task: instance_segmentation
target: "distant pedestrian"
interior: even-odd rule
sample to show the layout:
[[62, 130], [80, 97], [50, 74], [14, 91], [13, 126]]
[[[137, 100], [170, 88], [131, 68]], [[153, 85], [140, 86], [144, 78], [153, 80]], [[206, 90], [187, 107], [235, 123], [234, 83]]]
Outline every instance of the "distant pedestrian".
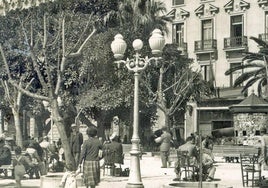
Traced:
[[260, 152], [259, 163], [261, 167], [261, 168], [262, 173], [261, 171], [262, 177], [263, 175], [266, 179], [268, 176], [268, 137], [267, 130], [264, 128], [263, 127], [260, 131], [261, 135], [261, 147]]
[[97, 186], [100, 181], [100, 172], [99, 153], [101, 149], [102, 151], [102, 144], [98, 138], [97, 137], [97, 129], [94, 127], [89, 127], [87, 130], [87, 134], [89, 138], [89, 139], [84, 142], [82, 149], [81, 156], [79, 164], [79, 170], [81, 167], [82, 162], [83, 164], [83, 181], [87, 188], [89, 187], [94, 188]]
[[168, 127], [164, 126], [163, 128], [162, 126], [162, 132], [161, 136], [156, 138], [155, 141], [157, 143], [161, 143], [160, 146], [160, 153], [162, 164], [161, 168], [167, 168], [168, 159], [170, 150], [171, 143], [172, 137], [168, 130]]
[[81, 147], [83, 143], [83, 137], [82, 133], [80, 133], [76, 124], [72, 124], [71, 126], [72, 130], [70, 137], [70, 142], [71, 152], [75, 160], [75, 167], [77, 168], [79, 162], [81, 151]]

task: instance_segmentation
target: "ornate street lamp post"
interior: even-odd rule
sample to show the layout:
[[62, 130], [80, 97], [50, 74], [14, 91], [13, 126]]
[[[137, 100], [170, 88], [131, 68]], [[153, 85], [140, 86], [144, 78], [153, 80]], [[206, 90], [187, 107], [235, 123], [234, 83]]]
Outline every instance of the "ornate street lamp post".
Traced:
[[[139, 105], [138, 107], [139, 99], [139, 78], [140, 72], [144, 70], [148, 66], [150, 62], [159, 59], [155, 57], [149, 58], [148, 57], [142, 58], [139, 52], [143, 48], [143, 43], [139, 38], [133, 41], [132, 45], [136, 53], [132, 59], [127, 58], [126, 60], [121, 60], [124, 56], [125, 51], [127, 46], [125, 40], [124, 42], [123, 37], [121, 34], [117, 34], [114, 38], [114, 40], [111, 44], [111, 48], [115, 58], [117, 59], [116, 63], [123, 63], [130, 71], [134, 72], [134, 101], [133, 124], [133, 134], [131, 139], [132, 145], [130, 153], [131, 157], [130, 166], [130, 173], [128, 182], [126, 188], [144, 188], [141, 178], [140, 167], [140, 157], [141, 153], [140, 148], [140, 139], [138, 134], [139, 124]], [[155, 29], [152, 33], [152, 35], [149, 40], [149, 45], [152, 50], [152, 54], [156, 55], [161, 53], [165, 43], [165, 41], [161, 31], [159, 29]]]

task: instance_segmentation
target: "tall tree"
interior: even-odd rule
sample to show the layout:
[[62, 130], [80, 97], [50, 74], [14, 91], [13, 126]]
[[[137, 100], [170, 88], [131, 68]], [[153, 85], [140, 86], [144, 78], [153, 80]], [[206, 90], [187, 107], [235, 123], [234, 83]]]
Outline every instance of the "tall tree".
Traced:
[[[69, 81], [76, 78], [77, 72], [72, 71], [82, 64], [81, 60], [82, 52], [89, 39], [96, 34], [98, 25], [101, 21], [100, 16], [93, 12], [84, 12], [71, 1], [59, 1], [54, 3], [41, 5], [37, 8], [16, 12], [10, 13], [8, 18], [10, 22], [14, 23], [17, 32], [15, 38], [9, 37], [13, 41], [4, 40], [0, 46], [3, 65], [4, 63], [7, 76], [7, 82], [17, 89], [20, 92], [28, 96], [36, 99], [40, 101], [47, 101], [50, 107], [53, 121], [57, 127], [63, 144], [67, 164], [73, 164], [74, 159], [71, 154], [67, 135], [63, 119], [63, 109], [59, 103], [59, 98], [63, 99], [66, 93], [74, 91]], [[8, 58], [14, 51], [27, 58], [27, 65], [35, 74], [28, 74], [29, 81], [26, 84], [27, 87], [22, 87], [17, 79], [13, 75]], [[32, 78], [35, 81], [31, 82]]]
[[136, 37], [149, 37], [150, 33], [156, 28], [158, 28], [163, 31], [167, 32], [168, 31], [166, 23], [172, 20], [165, 16], [166, 10], [165, 4], [161, 1], [149, 0], [119, 0], [117, 9], [109, 11], [104, 20], [108, 20], [112, 21], [117, 22], [120, 26], [127, 25], [130, 31], [136, 35]]
[[212, 93], [209, 86], [209, 83], [202, 79], [202, 75], [198, 72], [194, 72], [191, 68], [192, 60], [185, 57], [181, 53], [177, 48], [176, 44], [166, 44], [163, 50], [162, 59], [156, 67], [151, 66], [151, 69], [149, 69], [143, 80], [146, 80], [145, 85], [149, 91], [150, 95], [150, 100], [154, 101], [159, 109], [164, 113], [165, 117], [165, 126], [171, 126], [170, 121], [175, 112], [180, 111], [180, 110], [184, 111], [186, 107], [186, 103], [191, 99], [196, 101], [200, 101], [204, 97], [210, 96]]
[[225, 72], [225, 75], [229, 75], [233, 73], [239, 71], [243, 73], [235, 80], [234, 87], [235, 87], [242, 85], [245, 81], [246, 83], [241, 92], [243, 93], [247, 92], [248, 89], [255, 84], [257, 84], [258, 91], [257, 91], [259, 96], [263, 95], [262, 89], [265, 87], [266, 91], [265, 95], [267, 96], [268, 95], [267, 91], [268, 69], [268, 60], [267, 62], [268, 54], [268, 44], [264, 41], [260, 39], [253, 37], [249, 38], [253, 40], [258, 44], [259, 48], [259, 52], [256, 53], [252, 52], [248, 52], [244, 53], [246, 54], [242, 61], [241, 65], [231, 68]]

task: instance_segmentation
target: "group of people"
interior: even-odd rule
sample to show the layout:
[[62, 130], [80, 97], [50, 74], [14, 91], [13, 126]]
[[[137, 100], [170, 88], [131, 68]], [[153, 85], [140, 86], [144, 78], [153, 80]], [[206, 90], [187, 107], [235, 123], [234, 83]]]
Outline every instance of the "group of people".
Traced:
[[[121, 143], [120, 144], [120, 139], [118, 135], [114, 134], [111, 135], [108, 140], [103, 141], [97, 137], [97, 129], [93, 126], [88, 128], [86, 132], [89, 139], [83, 139], [82, 133], [80, 133], [75, 123], [71, 125], [72, 130], [69, 141], [71, 149], [71, 154], [73, 155], [75, 162], [75, 168], [69, 164], [65, 166], [67, 170], [62, 179], [62, 187], [72, 187], [70, 186], [65, 186], [70, 182], [75, 183], [75, 181], [71, 181], [81, 172], [83, 172], [83, 181], [86, 187], [95, 188], [100, 181], [100, 171], [101, 167], [100, 163], [100, 159], [105, 158], [106, 163], [113, 164], [118, 163], [123, 165], [123, 147]], [[73, 171], [74, 168], [77, 171]], [[72, 186], [76, 188], [76, 185]]]
[[[208, 136], [202, 139], [195, 133], [196, 134], [192, 134], [187, 138], [185, 143], [176, 148], [177, 152], [182, 151], [186, 151], [189, 158], [190, 165], [189, 163], [189, 165], [197, 167], [194, 169], [198, 170], [202, 165], [202, 178], [203, 178], [207, 181], [213, 181], [216, 169], [216, 168], [214, 164], [214, 158], [212, 150], [213, 150], [213, 142], [210, 136]], [[168, 129], [169, 128], [165, 126], [163, 127], [162, 128], [162, 134], [159, 136], [155, 138], [155, 142], [160, 144], [160, 153], [162, 165], [161, 168], [167, 168], [170, 151], [172, 140], [172, 136]], [[180, 180], [181, 176], [181, 165], [178, 161], [175, 166], [175, 171], [177, 178], [173, 179], [176, 180]]]
[[[14, 169], [12, 174], [16, 181], [18, 187], [22, 187], [20, 182], [22, 177], [26, 174], [31, 178], [35, 177], [36, 178], [40, 178], [41, 175], [46, 175], [48, 171], [48, 167], [51, 159], [51, 156], [56, 155], [57, 147], [54, 142], [50, 145], [46, 137], [42, 138], [39, 142], [33, 139], [30, 139], [25, 143], [23, 148], [19, 146], [14, 145], [10, 146], [3, 136], [0, 139], [0, 165], [13, 165]], [[6, 172], [3, 169], [2, 172]]]

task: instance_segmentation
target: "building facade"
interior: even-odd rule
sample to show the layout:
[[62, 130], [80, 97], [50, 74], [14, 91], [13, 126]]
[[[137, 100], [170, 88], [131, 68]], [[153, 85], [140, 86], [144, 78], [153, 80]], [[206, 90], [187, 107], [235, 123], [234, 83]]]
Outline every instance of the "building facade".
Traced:
[[[181, 51], [190, 58], [194, 59], [195, 68], [201, 71], [205, 80], [213, 82], [215, 88], [217, 88], [217, 95], [213, 98], [205, 100], [199, 103], [193, 101], [189, 103], [190, 109], [186, 114], [185, 121], [185, 137], [194, 132], [200, 132], [207, 135], [211, 134], [214, 130], [224, 128], [233, 127], [233, 115], [229, 109], [230, 106], [241, 102], [246, 97], [241, 94], [241, 87], [233, 88], [234, 81], [242, 72], [237, 72], [228, 76], [225, 75], [225, 71], [242, 63], [244, 52], [257, 52], [258, 48], [257, 44], [248, 38], [251, 36], [260, 38], [264, 40], [268, 40], [268, 0], [170, 0], [165, 2], [168, 9], [167, 15], [173, 20], [169, 27], [170, 32], [167, 36], [167, 43], [176, 43]], [[252, 91], [258, 91], [252, 87]]]

